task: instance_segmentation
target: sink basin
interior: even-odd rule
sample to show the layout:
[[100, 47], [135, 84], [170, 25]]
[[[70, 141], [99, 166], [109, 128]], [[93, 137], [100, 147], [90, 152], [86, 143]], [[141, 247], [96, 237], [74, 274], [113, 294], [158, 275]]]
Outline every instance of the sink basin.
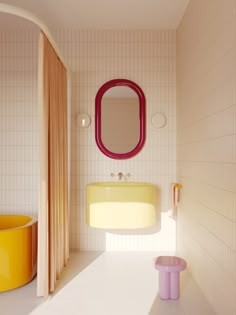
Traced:
[[153, 184], [134, 182], [100, 182], [88, 184], [86, 189], [87, 215], [87, 224], [93, 227], [107, 229], [131, 229], [146, 228], [155, 225], [156, 221], [156, 188]]

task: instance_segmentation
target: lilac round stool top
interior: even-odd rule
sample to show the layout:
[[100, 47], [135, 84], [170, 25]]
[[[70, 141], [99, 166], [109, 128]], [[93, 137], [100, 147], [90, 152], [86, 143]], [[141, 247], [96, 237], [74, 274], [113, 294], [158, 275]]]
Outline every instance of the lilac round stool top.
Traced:
[[174, 256], [158, 256], [155, 262], [155, 268], [161, 271], [168, 272], [179, 272], [185, 269], [186, 267], [186, 262], [184, 259]]

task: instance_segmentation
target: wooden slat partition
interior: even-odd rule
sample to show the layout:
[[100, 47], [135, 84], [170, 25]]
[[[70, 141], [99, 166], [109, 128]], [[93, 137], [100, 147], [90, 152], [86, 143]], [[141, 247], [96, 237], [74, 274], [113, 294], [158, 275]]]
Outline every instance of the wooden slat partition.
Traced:
[[59, 279], [61, 273], [69, 258], [68, 195], [68, 160], [67, 93], [67, 72], [45, 35], [41, 31], [39, 42], [39, 106], [40, 152], [40, 193], [39, 216], [39, 240], [38, 263], [38, 296], [46, 296], [55, 289], [56, 280]]

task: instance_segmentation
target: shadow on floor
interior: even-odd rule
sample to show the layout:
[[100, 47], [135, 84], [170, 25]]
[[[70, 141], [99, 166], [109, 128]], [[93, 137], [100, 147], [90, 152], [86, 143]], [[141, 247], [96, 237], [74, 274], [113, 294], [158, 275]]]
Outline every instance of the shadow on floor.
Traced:
[[45, 298], [38, 298], [37, 295], [37, 281], [35, 277], [34, 280], [27, 284], [19, 288], [12, 290], [6, 292], [0, 293], [0, 314], [3, 315], [24, 315], [29, 314], [42, 303], [43, 303], [44, 299]]
[[[27, 315], [43, 305], [48, 299], [42, 298], [37, 297], [37, 278], [34, 278], [31, 282], [19, 288], [6, 292], [0, 293], [0, 315]], [[57, 284], [57, 288], [53, 294], [50, 298], [54, 296], [63, 288], [75, 277], [101, 255], [104, 252], [80, 252], [80, 255], [78, 255], [78, 250], [76, 253], [75, 251], [70, 253], [70, 259], [66, 268], [65, 268], [60, 280], [58, 280]]]
[[149, 315], [163, 314], [174, 315], [197, 315], [201, 314], [208, 315], [216, 315], [209, 304], [201, 290], [193, 279], [188, 271], [184, 271], [180, 276], [180, 300], [163, 300], [157, 295], [148, 314]]
[[53, 297], [70, 282], [75, 277], [81, 272], [85, 269], [103, 253], [102, 251], [96, 252], [79, 252], [79, 256], [77, 251], [71, 251], [70, 254], [70, 258], [66, 267], [62, 275], [60, 281], [59, 279], [56, 285], [56, 289], [52, 295]]

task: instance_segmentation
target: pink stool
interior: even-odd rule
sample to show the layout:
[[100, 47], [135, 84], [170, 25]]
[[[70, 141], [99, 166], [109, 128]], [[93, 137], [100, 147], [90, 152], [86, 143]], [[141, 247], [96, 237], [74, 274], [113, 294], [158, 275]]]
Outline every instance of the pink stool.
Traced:
[[180, 271], [184, 270], [185, 269], [187, 265], [185, 260], [175, 256], [158, 256], [155, 262], [155, 268], [159, 270], [159, 290], [160, 298], [163, 299], [179, 299], [179, 294], [180, 288], [179, 290], [180, 285], [179, 276]]

